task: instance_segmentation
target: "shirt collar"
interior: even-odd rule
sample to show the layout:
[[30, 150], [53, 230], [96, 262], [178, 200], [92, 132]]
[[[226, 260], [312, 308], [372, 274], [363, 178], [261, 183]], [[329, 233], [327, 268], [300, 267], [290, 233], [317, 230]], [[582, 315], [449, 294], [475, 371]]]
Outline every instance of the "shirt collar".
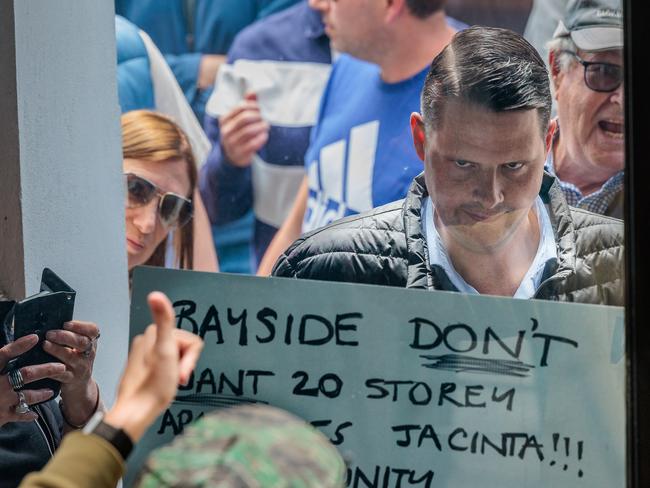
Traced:
[[[540, 239], [536, 255], [513, 297], [525, 299], [533, 298], [544, 277], [544, 271], [548, 262], [552, 260], [557, 260], [557, 251], [555, 237], [549, 215], [539, 195], [535, 201], [535, 208], [538, 219], [540, 231]], [[451, 282], [459, 292], [471, 294], [478, 294], [477, 290], [468, 283], [464, 279], [453, 266], [441, 237], [434, 223], [434, 207], [430, 198], [426, 198], [422, 213], [422, 226], [429, 252], [429, 261], [431, 266], [437, 265], [442, 268]]]

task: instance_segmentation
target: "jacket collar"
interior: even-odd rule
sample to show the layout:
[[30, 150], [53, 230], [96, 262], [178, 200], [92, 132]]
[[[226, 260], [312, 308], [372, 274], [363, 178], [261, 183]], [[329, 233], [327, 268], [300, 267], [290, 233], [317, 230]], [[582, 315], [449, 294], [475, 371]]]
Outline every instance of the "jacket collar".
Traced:
[[[442, 268], [436, 265], [430, 266], [427, 244], [422, 230], [421, 219], [423, 204], [428, 196], [423, 172], [414, 179], [404, 200], [402, 212], [407, 252], [407, 288], [434, 289], [452, 291], [457, 291]], [[560, 187], [555, 177], [545, 172], [539, 195], [547, 206], [555, 237], [558, 257], [557, 262], [550, 262], [545, 270], [543, 281], [536, 293], [536, 298], [541, 292], [545, 296], [552, 295], [556, 284], [565, 280], [571, 275], [575, 274], [576, 258], [574, 226], [569, 209]]]

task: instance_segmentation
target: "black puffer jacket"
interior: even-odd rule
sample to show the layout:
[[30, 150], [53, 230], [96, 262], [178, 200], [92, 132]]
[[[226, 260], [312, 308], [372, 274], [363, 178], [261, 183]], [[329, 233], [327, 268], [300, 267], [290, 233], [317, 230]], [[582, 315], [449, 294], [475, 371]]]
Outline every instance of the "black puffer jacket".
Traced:
[[[413, 182], [405, 199], [374, 209], [369, 212], [344, 219], [305, 235], [292, 244], [279, 259], [272, 272], [275, 276], [384, 285], [412, 288], [457, 291], [441, 267], [430, 266], [426, 241], [421, 226], [421, 207], [428, 195], [422, 173]], [[560, 188], [552, 176], [545, 174], [540, 195], [548, 208], [556, 239], [558, 260], [547, 264], [542, 282], [534, 298], [597, 304], [624, 305], [623, 254], [623, 223], [619, 220], [568, 207]]]

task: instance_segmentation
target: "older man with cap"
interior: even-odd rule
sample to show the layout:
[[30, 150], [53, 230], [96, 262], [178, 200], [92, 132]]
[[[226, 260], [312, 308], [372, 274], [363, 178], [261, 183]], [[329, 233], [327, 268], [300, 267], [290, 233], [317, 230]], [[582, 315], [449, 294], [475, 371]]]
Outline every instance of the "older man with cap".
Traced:
[[623, 21], [620, 0], [572, 0], [567, 6], [565, 17], [559, 24], [549, 45], [549, 61], [557, 106], [559, 129], [555, 135], [546, 163], [546, 169], [560, 179], [560, 185], [570, 205], [606, 215], [622, 218], [623, 206], [624, 135], [623, 52]]

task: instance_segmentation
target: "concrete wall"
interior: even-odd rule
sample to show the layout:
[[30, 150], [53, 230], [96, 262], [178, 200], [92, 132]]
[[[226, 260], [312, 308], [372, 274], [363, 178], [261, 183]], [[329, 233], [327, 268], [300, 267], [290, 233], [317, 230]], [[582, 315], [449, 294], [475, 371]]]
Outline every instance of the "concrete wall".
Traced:
[[128, 284], [124, 235], [124, 197], [121, 173], [121, 146], [116, 80], [113, 1], [63, 0], [0, 0], [0, 114], [0, 153], [0, 238], [2, 242], [0, 257], [0, 287], [17, 296], [37, 292], [42, 267], [49, 266], [78, 291], [75, 318], [97, 322], [102, 332], [95, 372], [105, 399], [112, 401], [117, 380], [126, 356], [128, 335]]

